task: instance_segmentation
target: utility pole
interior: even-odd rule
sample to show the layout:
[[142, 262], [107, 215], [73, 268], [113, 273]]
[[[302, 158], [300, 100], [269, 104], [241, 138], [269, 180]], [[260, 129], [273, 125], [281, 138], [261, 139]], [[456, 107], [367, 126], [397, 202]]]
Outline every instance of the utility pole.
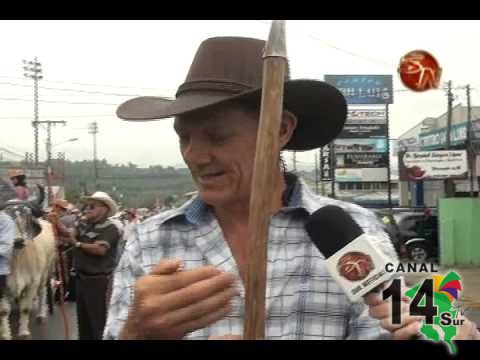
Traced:
[[[447, 96], [447, 100], [448, 108], [447, 117], [446, 140], [446, 150], [450, 150], [451, 144], [451, 139], [452, 117], [452, 105], [453, 101], [452, 86], [452, 82], [448, 80]], [[455, 193], [455, 187], [454, 183], [452, 179], [445, 179], [444, 182], [446, 198], [454, 197]]]
[[315, 190], [317, 195], [319, 192], [319, 176], [318, 167], [319, 163], [318, 158], [318, 154], [315, 150]]
[[[334, 158], [334, 147], [333, 142], [319, 149], [320, 157], [320, 171], [321, 191], [322, 195], [326, 195], [335, 198], [335, 166], [336, 162]], [[325, 183], [330, 183], [331, 187], [330, 194], [325, 194]]]
[[335, 188], [336, 180], [336, 173], [335, 175], [337, 162], [336, 160], [335, 145], [334, 141], [329, 144], [330, 152], [330, 161], [331, 181], [331, 190], [332, 198], [336, 198]]
[[296, 151], [293, 151], [292, 154], [293, 171], [295, 174], [297, 171], [297, 166], [296, 155]]
[[41, 64], [35, 56], [34, 61], [29, 61], [23, 60], [24, 66], [24, 76], [30, 78], [34, 80], [34, 119], [32, 123], [34, 130], [34, 145], [35, 165], [38, 166], [39, 159], [38, 142], [38, 106], [38, 80], [43, 79]]
[[386, 124], [387, 150], [386, 148], [387, 154], [387, 190], [388, 206], [390, 210], [391, 213], [392, 211], [392, 201], [391, 180], [391, 171], [390, 150], [390, 142], [389, 121], [389, 106], [387, 103], [385, 108], [386, 114]]
[[470, 185], [470, 197], [473, 198], [474, 196], [474, 177], [476, 172], [475, 159], [476, 154], [475, 153], [473, 145], [473, 134], [471, 112], [470, 84], [466, 86], [467, 106], [467, 156], [469, 163], [469, 169], [470, 177], [469, 175]]
[[93, 122], [89, 124], [89, 134], [93, 134], [93, 151], [94, 171], [94, 176], [95, 192], [97, 189], [98, 174], [97, 157], [97, 147], [96, 134], [98, 133], [98, 129], [97, 122]]
[[47, 139], [46, 143], [47, 157], [47, 162], [46, 167], [47, 177], [48, 199], [48, 206], [53, 202], [53, 195], [51, 187], [51, 181], [52, 171], [51, 167], [52, 153], [51, 131], [51, 127], [59, 124], [66, 125], [66, 121], [38, 121], [38, 124], [46, 123], [47, 127]]

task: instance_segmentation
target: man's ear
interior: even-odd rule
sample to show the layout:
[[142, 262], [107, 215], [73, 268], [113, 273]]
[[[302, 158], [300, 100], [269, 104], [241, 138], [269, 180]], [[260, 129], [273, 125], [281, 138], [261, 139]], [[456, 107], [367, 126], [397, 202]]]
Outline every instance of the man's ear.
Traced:
[[279, 144], [281, 149], [289, 142], [292, 136], [295, 129], [296, 129], [298, 120], [296, 116], [290, 112], [285, 110], [282, 114], [282, 117], [280, 129], [280, 139]]

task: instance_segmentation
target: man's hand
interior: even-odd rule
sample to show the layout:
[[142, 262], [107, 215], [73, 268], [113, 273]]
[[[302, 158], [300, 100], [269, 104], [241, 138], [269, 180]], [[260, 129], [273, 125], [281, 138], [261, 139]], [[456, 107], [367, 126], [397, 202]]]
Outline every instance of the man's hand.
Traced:
[[457, 335], [452, 339], [457, 340], [480, 340], [480, 332], [477, 328], [477, 324], [473, 322], [468, 319], [464, 316], [459, 316], [459, 320], [460, 319], [464, 320], [462, 324], [457, 329]]
[[401, 324], [392, 324], [391, 305], [391, 299], [383, 301], [381, 292], [374, 292], [369, 294], [364, 298], [366, 303], [369, 307], [369, 313], [371, 317], [380, 320], [382, 327], [392, 333], [394, 340], [406, 340], [413, 339], [417, 336], [422, 325], [421, 324], [423, 317], [413, 316], [409, 315], [409, 300], [406, 296], [402, 298], [401, 311]]
[[127, 322], [120, 336], [121, 339], [181, 339], [188, 333], [205, 327], [225, 317], [231, 310], [231, 300], [240, 293], [234, 286], [235, 278], [232, 274], [224, 273], [212, 266], [203, 266], [192, 270], [180, 271], [181, 262], [177, 260], [162, 260], [152, 271], [149, 275], [142, 277], [135, 283], [134, 298]]

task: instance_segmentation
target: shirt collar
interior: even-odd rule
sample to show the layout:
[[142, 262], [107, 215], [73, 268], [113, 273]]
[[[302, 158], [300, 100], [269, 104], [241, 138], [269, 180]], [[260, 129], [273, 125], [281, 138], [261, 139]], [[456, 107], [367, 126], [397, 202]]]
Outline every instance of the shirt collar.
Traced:
[[[289, 213], [287, 212], [297, 211], [300, 209], [306, 211], [310, 216], [318, 207], [318, 195], [312, 192], [304, 180], [296, 175], [292, 174], [287, 174], [287, 190], [288, 192], [291, 186], [290, 194], [284, 207], [280, 209], [280, 212]], [[289, 175], [291, 179], [288, 179]]]
[[[286, 195], [289, 197], [286, 200], [287, 205], [281, 208], [280, 212], [288, 213], [302, 209], [310, 215], [319, 207], [316, 204], [318, 196], [311, 191], [306, 183], [300, 178], [293, 174], [289, 173], [286, 174], [287, 186]], [[212, 216], [209, 206], [201, 200], [198, 195], [177, 209], [171, 210], [170, 214], [169, 214], [162, 219], [159, 225], [176, 218], [182, 217], [190, 223], [194, 225], [198, 225], [207, 220]]]
[[192, 199], [188, 201], [180, 207], [176, 209], [169, 210], [167, 214], [163, 217], [161, 219], [158, 225], [161, 225], [165, 223], [174, 219], [180, 218], [184, 218], [188, 222], [195, 225], [199, 225], [208, 218], [210, 213], [207, 204], [202, 201], [198, 195]]

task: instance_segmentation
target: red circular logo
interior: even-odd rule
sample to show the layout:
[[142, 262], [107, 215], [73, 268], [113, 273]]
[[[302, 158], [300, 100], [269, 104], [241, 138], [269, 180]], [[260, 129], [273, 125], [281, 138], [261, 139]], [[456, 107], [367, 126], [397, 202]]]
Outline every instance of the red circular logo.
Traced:
[[340, 275], [351, 281], [358, 281], [363, 279], [367, 277], [370, 272], [374, 269], [374, 265], [372, 260], [370, 256], [366, 254], [359, 252], [349, 252], [340, 258], [337, 265], [337, 269]]
[[414, 181], [423, 179], [425, 177], [426, 173], [426, 171], [420, 167], [415, 165], [415, 166], [408, 168], [407, 169], [407, 175], [410, 180], [414, 180]]
[[405, 86], [414, 91], [418, 91], [420, 92], [436, 88], [438, 88], [442, 71], [436, 59], [429, 53], [423, 50], [415, 50], [408, 53], [401, 58], [398, 70], [402, 81]]

